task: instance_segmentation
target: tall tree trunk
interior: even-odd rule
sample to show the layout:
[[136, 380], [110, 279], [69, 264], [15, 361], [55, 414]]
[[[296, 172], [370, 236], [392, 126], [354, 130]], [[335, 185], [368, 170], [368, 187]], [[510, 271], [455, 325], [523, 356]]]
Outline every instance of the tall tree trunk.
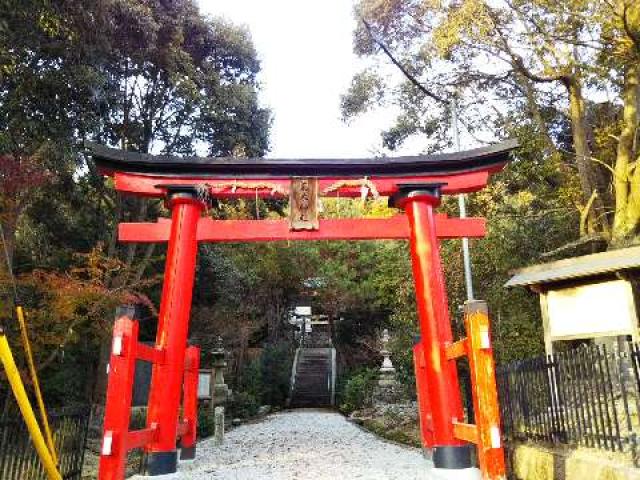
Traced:
[[[594, 171], [594, 166], [591, 155], [591, 151], [588, 140], [588, 133], [585, 104], [580, 80], [573, 76], [566, 79], [565, 84], [569, 94], [569, 114], [572, 126], [573, 145], [576, 157], [576, 162], [583, 198], [584, 206], [588, 205], [594, 191], [598, 192]], [[609, 226], [604, 205], [601, 198], [597, 196], [593, 201], [593, 206], [588, 213], [591, 226], [603, 233], [609, 233]]]
[[631, 168], [636, 155], [636, 137], [639, 119], [638, 105], [640, 94], [640, 68], [636, 62], [630, 62], [627, 67], [625, 74], [623, 97], [624, 104], [622, 129], [618, 145], [614, 175], [615, 201], [615, 212], [612, 239], [612, 244], [622, 244], [637, 231], [640, 220], [640, 170], [636, 167], [632, 174]]

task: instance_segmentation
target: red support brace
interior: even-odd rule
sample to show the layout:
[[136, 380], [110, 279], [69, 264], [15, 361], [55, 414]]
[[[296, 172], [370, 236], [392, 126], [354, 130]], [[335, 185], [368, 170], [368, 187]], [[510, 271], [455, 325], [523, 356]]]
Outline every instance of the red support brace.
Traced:
[[157, 429], [154, 427], [150, 428], [146, 428], [141, 430], [131, 431], [127, 432], [126, 450], [128, 451], [139, 448], [142, 448], [152, 442], [157, 434]]
[[195, 189], [178, 189], [169, 193], [168, 203], [172, 210], [171, 233], [168, 246], [156, 341], [156, 348], [165, 351], [163, 363], [154, 364], [149, 399], [147, 426], [157, 425], [159, 431], [155, 440], [149, 447], [149, 475], [162, 475], [176, 472], [177, 466], [177, 454], [176, 445], [178, 434], [177, 428], [184, 373], [185, 354], [197, 252], [197, 226], [204, 204], [199, 200]]
[[195, 458], [197, 429], [197, 413], [198, 401], [197, 396], [200, 360], [200, 349], [192, 346], [187, 348], [186, 355], [183, 394], [183, 413], [184, 419], [183, 423], [187, 426], [186, 432], [181, 436], [181, 459], [185, 460]]
[[117, 313], [113, 331], [112, 349], [109, 364], [109, 372], [104, 421], [103, 436], [99, 468], [99, 480], [120, 480], [124, 479], [129, 440], [128, 433], [130, 418], [132, 395], [132, 387], [134, 379], [138, 333], [138, 322], [134, 320], [135, 310], [131, 308], [119, 308]]
[[[127, 454], [130, 450], [148, 447], [158, 441], [160, 433], [157, 422], [149, 422], [147, 428], [133, 431], [128, 430], [129, 426], [136, 359], [151, 362], [155, 365], [165, 362], [164, 350], [150, 347], [138, 342], [139, 323], [133, 319], [135, 311], [133, 307], [121, 307], [118, 311], [116, 321], [114, 325], [104, 426], [104, 432], [99, 471], [99, 480], [124, 480]], [[195, 453], [195, 446], [197, 423], [197, 396], [200, 350], [196, 347], [188, 347], [186, 351], [186, 366], [184, 376], [184, 388], [183, 421], [175, 425], [173, 431], [182, 438], [183, 453], [182, 458], [186, 458]]]

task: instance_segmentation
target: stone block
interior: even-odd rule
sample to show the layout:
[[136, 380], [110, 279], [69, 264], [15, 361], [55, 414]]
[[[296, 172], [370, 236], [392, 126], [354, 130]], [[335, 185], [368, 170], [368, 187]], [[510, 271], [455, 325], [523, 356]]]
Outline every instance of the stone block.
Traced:
[[218, 446], [223, 444], [224, 442], [225, 423], [224, 422], [224, 407], [216, 407], [214, 410], [214, 445]]
[[520, 444], [513, 447], [512, 452], [512, 468], [515, 478], [521, 480], [640, 480], [640, 471], [632, 466], [626, 454], [616, 453], [584, 448], [573, 449], [561, 448], [553, 449], [531, 444]]
[[522, 445], [517, 447], [514, 453], [513, 465], [515, 476], [521, 480], [554, 480], [554, 457], [553, 453], [544, 450], [533, 446]]

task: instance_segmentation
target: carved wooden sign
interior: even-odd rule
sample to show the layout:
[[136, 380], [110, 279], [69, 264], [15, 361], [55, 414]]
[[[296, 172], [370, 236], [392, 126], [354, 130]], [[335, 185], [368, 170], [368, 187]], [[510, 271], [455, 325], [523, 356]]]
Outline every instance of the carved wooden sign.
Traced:
[[295, 177], [291, 179], [290, 198], [290, 230], [317, 230], [319, 227], [318, 214], [318, 179], [313, 177]]

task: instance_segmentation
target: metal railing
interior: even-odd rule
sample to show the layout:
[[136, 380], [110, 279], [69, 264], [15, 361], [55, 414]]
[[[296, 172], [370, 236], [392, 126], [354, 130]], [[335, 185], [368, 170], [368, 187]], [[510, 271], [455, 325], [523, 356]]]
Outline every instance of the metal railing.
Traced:
[[[46, 476], [44, 470], [33, 446], [28, 432], [23, 420], [18, 414], [9, 418], [0, 418], [0, 479], [5, 480], [46, 480]], [[77, 480], [81, 479], [90, 413], [89, 407], [74, 407], [50, 412], [49, 416], [59, 461], [59, 470], [64, 480]]]
[[635, 466], [639, 466], [638, 449], [638, 435], [640, 431], [640, 346], [630, 343], [620, 350], [608, 349], [604, 346], [583, 346], [571, 351], [519, 361], [497, 368], [497, 381], [500, 400], [503, 431], [506, 439], [532, 440], [555, 444], [577, 445], [628, 454]]

